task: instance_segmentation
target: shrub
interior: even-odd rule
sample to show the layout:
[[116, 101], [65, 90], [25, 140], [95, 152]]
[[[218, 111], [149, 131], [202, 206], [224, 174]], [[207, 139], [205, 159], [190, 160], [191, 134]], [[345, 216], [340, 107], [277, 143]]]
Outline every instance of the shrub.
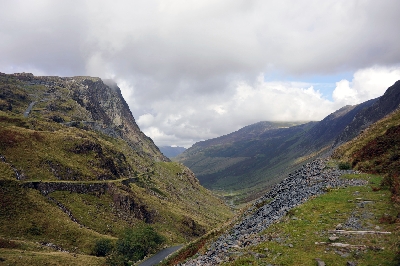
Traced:
[[350, 170], [351, 168], [351, 167], [350, 163], [346, 162], [340, 162], [338, 166], [340, 170]]
[[109, 239], [100, 239], [96, 241], [95, 246], [92, 253], [94, 253], [92, 254], [99, 257], [103, 257], [109, 255], [112, 251], [114, 247], [114, 246], [111, 240]]
[[115, 251], [107, 259], [107, 265], [129, 265], [130, 260], [132, 262], [137, 261], [143, 259], [147, 255], [156, 251], [165, 241], [164, 237], [157, 233], [151, 226], [147, 225], [141, 225], [136, 228], [132, 228], [125, 230], [123, 236], [117, 241]]

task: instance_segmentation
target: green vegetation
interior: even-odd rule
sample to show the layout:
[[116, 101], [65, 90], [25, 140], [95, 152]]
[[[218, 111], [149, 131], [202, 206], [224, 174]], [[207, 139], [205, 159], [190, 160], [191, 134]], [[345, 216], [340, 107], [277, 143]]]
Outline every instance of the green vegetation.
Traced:
[[[272, 225], [262, 233], [269, 240], [258, 245], [239, 251], [240, 255], [233, 255], [232, 262], [223, 265], [315, 265], [317, 257], [328, 265], [346, 265], [347, 261], [352, 261], [360, 265], [398, 265], [400, 248], [400, 229], [396, 220], [398, 209], [390, 203], [390, 192], [383, 188], [379, 190], [373, 189], [380, 184], [382, 177], [365, 174], [363, 175], [350, 175], [343, 178], [361, 178], [369, 180], [369, 185], [362, 187], [351, 187], [333, 190], [324, 195], [313, 199], [294, 209], [281, 221]], [[348, 225], [355, 224], [366, 230], [391, 232], [391, 234], [376, 234], [354, 235], [335, 234], [339, 239], [329, 240], [338, 224], [342, 224], [345, 230]], [[332, 243], [341, 243], [353, 245], [349, 247], [336, 247], [329, 245]]]
[[153, 253], [164, 243], [165, 239], [160, 235], [151, 227], [147, 225], [142, 225], [132, 229], [126, 229], [121, 238], [117, 241], [115, 249], [113, 253], [107, 259], [107, 265], [130, 265], [134, 262], [143, 259], [147, 255]]
[[304, 151], [301, 147], [313, 145], [304, 136], [316, 123], [265, 122], [249, 126], [228, 135], [196, 144], [175, 158], [193, 170], [203, 185], [221, 195], [235, 194], [233, 198], [229, 196], [224, 200], [235, 205], [240, 205], [251, 201], [261, 196], [270, 186], [274, 185], [286, 176], [289, 172], [293, 171], [303, 164], [311, 160], [324, 151], [326, 145], [317, 148], [312, 152], [308, 152], [304, 156]]
[[[110, 251], [126, 260], [117, 250], [125, 233], [132, 236], [129, 230], [141, 230], [159, 237], [156, 247], [150, 243], [144, 243], [144, 253], [155, 252], [161, 238], [166, 246], [189, 242], [227, 220], [232, 215], [231, 211], [222, 201], [200, 185], [191, 171], [179, 163], [157, 162], [148, 154], [122, 138], [116, 138], [92, 130], [83, 123], [79, 126], [66, 126], [60, 122], [86, 120], [89, 112], [78, 103], [81, 99], [73, 95], [71, 85], [56, 77], [47, 77], [43, 79], [59, 81], [61, 85], [51, 88], [41, 85], [33, 85], [10, 75], [1, 74], [0, 79], [0, 245], [0, 264], [37, 265], [104, 265]], [[32, 101], [37, 101], [29, 117], [25, 118], [22, 114]], [[78, 88], [84, 90], [85, 85]], [[131, 260], [142, 256], [134, 256]]]
[[338, 167], [340, 170], [350, 170], [351, 168], [351, 164], [348, 162], [339, 162]]
[[389, 186], [392, 193], [392, 199], [395, 203], [400, 204], [400, 155], [399, 151], [400, 143], [400, 110], [397, 110], [383, 119], [372, 125], [363, 132], [356, 138], [338, 148], [334, 153], [333, 158], [341, 160], [352, 165], [354, 169], [365, 172], [384, 175], [383, 185]]
[[[329, 167], [337, 167], [344, 170], [353, 168], [370, 174], [345, 175], [341, 178], [362, 178], [369, 181], [368, 186], [329, 190], [327, 194], [316, 198], [290, 211], [285, 219], [271, 226], [262, 233], [268, 240], [256, 246], [239, 251], [239, 255], [232, 255], [232, 262], [224, 265], [311, 265], [316, 264], [316, 260], [322, 260], [328, 265], [344, 265], [350, 261], [360, 265], [400, 265], [400, 232], [399, 221], [400, 185], [399, 176], [400, 172], [398, 150], [400, 142], [400, 111], [398, 110], [372, 125], [353, 140], [344, 144], [334, 152], [333, 157], [336, 161], [330, 161]], [[349, 230], [366, 230], [382, 232], [390, 232], [390, 234], [335, 234], [334, 228], [341, 228]]]
[[99, 257], [103, 257], [108, 255], [111, 254], [112, 251], [114, 247], [114, 245], [111, 239], [103, 238], [104, 239], [100, 239], [96, 240], [94, 248], [92, 254]]

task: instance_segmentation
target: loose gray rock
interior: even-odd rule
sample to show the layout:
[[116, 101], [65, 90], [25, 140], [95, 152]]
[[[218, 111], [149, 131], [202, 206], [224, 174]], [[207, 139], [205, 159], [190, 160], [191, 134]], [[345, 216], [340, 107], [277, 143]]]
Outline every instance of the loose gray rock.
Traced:
[[325, 262], [318, 258], [316, 258], [317, 265], [320, 266], [326, 266]]
[[[269, 191], [255, 202], [244, 214], [242, 219], [228, 232], [222, 235], [212, 243], [206, 253], [184, 263], [179, 265], [191, 266], [200, 265], [208, 266], [220, 264], [231, 252], [237, 251], [238, 247], [242, 248], [256, 245], [262, 242], [269, 241], [284, 242], [284, 239], [278, 238], [273, 238], [259, 234], [272, 224], [278, 221], [288, 213], [288, 211], [303, 203], [312, 197], [324, 194], [332, 188], [351, 186], [365, 185], [366, 181], [358, 179], [340, 179], [339, 177], [345, 173], [347, 174], [355, 172], [333, 169], [329, 169], [325, 167], [326, 160], [321, 159], [317, 159], [304, 165], [298, 170], [288, 175], [288, 177], [276, 185]], [[344, 225], [338, 224], [336, 229], [342, 229]], [[349, 225], [354, 226], [356, 221], [351, 221]], [[318, 265], [326, 265], [322, 260]]]

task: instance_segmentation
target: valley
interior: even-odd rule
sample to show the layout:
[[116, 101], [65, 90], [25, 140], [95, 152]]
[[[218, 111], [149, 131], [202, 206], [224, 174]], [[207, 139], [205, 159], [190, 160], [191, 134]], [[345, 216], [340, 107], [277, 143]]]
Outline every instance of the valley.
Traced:
[[399, 153], [400, 99], [400, 80], [392, 86], [381, 97], [353, 106], [345, 106], [318, 122], [260, 122], [221, 137], [196, 143], [171, 161], [137, 125], [117, 85], [113, 81], [89, 77], [38, 77], [25, 73], [0, 75], [0, 265], [131, 265], [166, 247], [184, 245], [181, 249], [159, 265], [324, 265], [369, 265], [399, 265], [399, 251], [400, 158]]
[[399, 107], [400, 99], [400, 82], [396, 82], [381, 97], [353, 106], [346, 106], [329, 115], [321, 121], [296, 124], [271, 122], [262, 122], [251, 125], [225, 136], [196, 143], [174, 159], [184, 164], [193, 170], [202, 185], [226, 197], [228, 201], [232, 200], [236, 204], [244, 203], [260, 197], [264, 191], [283, 179], [289, 173], [316, 158], [329, 156], [335, 148], [357, 136], [361, 131], [394, 111]]

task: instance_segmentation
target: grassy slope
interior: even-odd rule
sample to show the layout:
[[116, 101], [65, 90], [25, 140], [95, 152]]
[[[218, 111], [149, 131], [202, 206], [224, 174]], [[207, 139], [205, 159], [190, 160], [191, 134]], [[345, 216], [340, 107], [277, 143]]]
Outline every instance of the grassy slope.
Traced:
[[[400, 173], [399, 157], [400, 139], [400, 135], [396, 132], [400, 125], [400, 110], [397, 110], [383, 119], [372, 125], [351, 141], [344, 144], [335, 151], [333, 157], [352, 164], [357, 169], [369, 171], [375, 171], [382, 174], [386, 174], [390, 170], [394, 170], [398, 176]], [[380, 167], [381, 164], [384, 167]]]
[[[391, 223], [399, 210], [390, 202], [390, 192], [386, 189], [375, 191], [374, 187], [378, 187], [382, 178], [365, 174], [360, 176], [350, 176], [369, 180], [369, 185], [364, 187], [352, 187], [330, 191], [329, 193], [311, 200], [292, 210], [288, 216], [278, 223], [274, 224], [261, 234], [267, 235], [270, 240], [242, 251], [238, 256], [233, 256], [233, 261], [227, 265], [315, 265], [317, 257], [329, 265], [345, 265], [347, 261], [352, 261], [360, 265], [398, 265], [400, 248], [399, 247], [400, 232], [399, 223]], [[331, 242], [328, 238], [333, 235], [328, 230], [334, 230], [339, 223], [345, 225], [350, 217], [356, 217], [365, 229], [369, 230], [388, 231], [393, 234], [387, 235], [354, 235], [350, 236], [338, 235], [339, 239], [334, 242], [356, 245], [365, 245], [366, 249], [353, 249], [332, 247], [327, 245], [318, 245], [314, 242]], [[360, 207], [363, 200], [373, 201]]]
[[[367, 172], [382, 174], [378, 176], [367, 174], [348, 177], [369, 179], [369, 185], [365, 187], [353, 187], [331, 191], [327, 194], [312, 200], [295, 209], [286, 219], [268, 228], [263, 234], [270, 236], [271, 241], [265, 242], [255, 247], [249, 248], [246, 253], [236, 257], [233, 262], [227, 265], [264, 265], [270, 263], [280, 265], [311, 265], [316, 263], [314, 259], [319, 258], [329, 265], [343, 265], [348, 261], [359, 263], [356, 265], [400, 265], [400, 246], [399, 191], [398, 187], [399, 161], [398, 151], [400, 135], [397, 131], [400, 124], [400, 110], [397, 110], [369, 127], [354, 139], [344, 144], [336, 150], [333, 156], [337, 161], [348, 162], [357, 169]], [[368, 230], [389, 231], [391, 235], [339, 236], [338, 242], [356, 245], [365, 245], [366, 249], [356, 249], [336, 248], [325, 245], [316, 245], [315, 242], [330, 242], [328, 230], [333, 230], [338, 223], [345, 224], [351, 216], [359, 220], [363, 228]], [[255, 257], [254, 253], [262, 254], [260, 259]], [[371, 202], [360, 206], [363, 200]], [[381, 182], [388, 179], [392, 182]]]
[[[335, 167], [338, 162], [348, 161], [351, 165], [355, 161], [363, 167], [368, 164], [370, 172], [379, 172], [385, 176], [369, 174], [343, 176], [343, 178], [362, 178], [368, 180], [369, 184], [363, 187], [351, 187], [333, 190], [324, 195], [313, 199], [290, 211], [289, 215], [263, 232], [271, 240], [232, 254], [231, 262], [224, 265], [316, 265], [316, 258], [320, 259], [328, 265], [344, 265], [349, 261], [355, 262], [359, 265], [400, 265], [400, 227], [398, 194], [394, 195], [397, 190], [393, 187], [393, 183], [381, 182], [397, 172], [396, 167], [399, 159], [396, 155], [398, 148], [395, 144], [398, 140], [399, 134], [387, 134], [396, 130], [400, 123], [400, 109], [372, 125], [353, 140], [339, 147], [334, 154], [335, 160], [331, 161], [330, 166]], [[350, 220], [356, 220], [364, 230], [390, 231], [391, 235], [354, 235], [350, 236], [340, 235], [336, 242], [354, 245], [366, 245], [364, 249], [352, 249], [332, 247], [327, 245], [318, 245], [314, 242], [324, 242], [331, 243], [329, 230], [334, 230], [338, 224], [344, 225]], [[375, 156], [361, 157], [359, 151], [372, 150]], [[376, 147], [385, 147], [385, 149], [376, 149]]]
[[[29, 118], [25, 118], [21, 115], [32, 100], [30, 95], [45, 89], [37, 85], [30, 86], [24, 85], [9, 77], [1, 77], [2, 92], [0, 104], [0, 144], [0, 153], [6, 160], [0, 162], [0, 263], [10, 263], [40, 265], [48, 263], [59, 265], [104, 265], [104, 259], [89, 256], [97, 239], [108, 238], [116, 240], [124, 228], [138, 225], [146, 219], [142, 216], [148, 214], [151, 218], [148, 222], [167, 239], [167, 245], [186, 242], [211, 229], [231, 216], [231, 212], [224, 203], [207, 190], [200, 186], [197, 180], [189, 170], [179, 163], [153, 162], [135, 152], [122, 140], [109, 137], [103, 134], [74, 127], [67, 127], [40, 116], [40, 104], [36, 105]], [[106, 183], [112, 193], [97, 193], [81, 194], [64, 191], [56, 191], [48, 195], [69, 209], [83, 227], [71, 220], [55, 203], [50, 201], [36, 190], [23, 188], [21, 184], [38, 180], [45, 182], [60, 182], [85, 184]], [[53, 249], [45, 247], [37, 242], [50, 242], [72, 253], [57, 252]], [[129, 199], [134, 210], [127, 210], [117, 205]], [[79, 112], [74, 109], [66, 108], [67, 112], [61, 114], [66, 121], [69, 112]], [[127, 186], [121, 181], [128, 179], [135, 181]], [[17, 180], [15, 170], [21, 175], [21, 180]]]
[[[316, 156], [316, 153], [302, 157], [301, 150], [297, 148], [301, 141], [305, 131], [310, 130], [311, 124], [306, 124], [290, 128], [276, 129], [268, 131], [254, 139], [245, 139], [235, 142], [227, 143], [223, 145], [207, 147], [200, 151], [193, 151], [188, 158], [184, 157], [187, 152], [181, 155], [182, 162], [197, 173], [201, 168], [206, 169], [197, 174], [202, 184], [225, 197], [227, 201], [231, 201], [236, 204], [250, 201], [257, 197], [270, 186], [275, 184], [287, 173], [293, 170], [297, 167], [307, 162], [312, 156]], [[264, 141], [259, 141], [260, 137]], [[187, 151], [191, 152], [191, 148]]]

